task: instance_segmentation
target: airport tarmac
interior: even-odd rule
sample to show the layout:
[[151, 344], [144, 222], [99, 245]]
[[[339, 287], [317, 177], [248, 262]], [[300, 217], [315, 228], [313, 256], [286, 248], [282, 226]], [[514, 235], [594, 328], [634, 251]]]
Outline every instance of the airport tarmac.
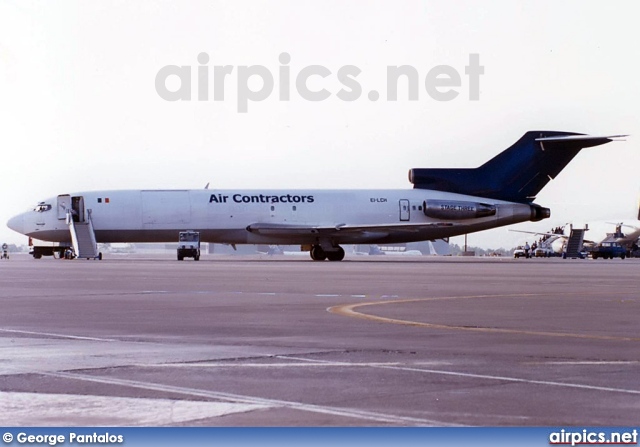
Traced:
[[349, 256], [342, 262], [314, 262], [305, 257], [203, 255], [200, 261], [177, 262], [172, 255], [107, 255], [103, 261], [40, 259], [17, 254], [0, 264], [0, 426], [365, 426], [637, 426], [640, 407], [640, 297], [638, 293], [640, 259], [588, 260], [433, 257]]

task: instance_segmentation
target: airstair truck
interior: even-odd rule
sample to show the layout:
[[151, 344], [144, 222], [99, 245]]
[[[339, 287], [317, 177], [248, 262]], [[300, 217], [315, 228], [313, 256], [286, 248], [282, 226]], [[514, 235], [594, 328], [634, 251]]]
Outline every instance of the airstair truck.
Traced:
[[177, 251], [177, 259], [180, 261], [184, 260], [185, 257], [190, 257], [197, 261], [199, 260], [200, 256], [200, 233], [195, 231], [183, 231], [179, 233], [179, 239]]

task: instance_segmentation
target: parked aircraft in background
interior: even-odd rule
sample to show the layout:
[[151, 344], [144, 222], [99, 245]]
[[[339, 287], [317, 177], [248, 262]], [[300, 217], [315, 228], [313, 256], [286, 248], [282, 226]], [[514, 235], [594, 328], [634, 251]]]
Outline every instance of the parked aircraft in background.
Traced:
[[34, 209], [12, 218], [7, 224], [10, 228], [27, 236], [72, 247], [79, 258], [101, 258], [96, 243], [176, 242], [180, 230], [198, 231], [202, 242], [237, 244], [300, 245], [309, 250], [312, 260], [341, 261], [345, 254], [343, 244], [388, 244], [440, 239], [526, 221], [537, 221], [550, 217], [550, 210], [533, 202], [539, 191], [552, 179], [584, 148], [607, 143], [622, 136], [596, 136], [554, 131], [529, 131], [510, 147], [478, 168], [452, 169], [411, 169], [408, 175], [414, 189], [395, 190], [119, 190], [80, 192], [54, 196], [40, 202]]
[[[598, 237], [597, 241], [592, 247], [586, 246], [589, 248], [606, 243], [614, 243], [620, 245], [625, 249], [627, 254], [632, 254], [638, 247], [638, 240], [640, 237], [640, 222], [627, 220], [625, 224], [624, 222], [614, 223], [610, 222], [589, 224], [589, 233]], [[605, 229], [614, 231], [604, 231]]]
[[[608, 237], [613, 237], [615, 242], [617, 242], [624, 246], [628, 247], [635, 243], [640, 237], [640, 222], [634, 221], [627, 221], [628, 223], [621, 222], [617, 223], [607, 222], [608, 228], [614, 228], [614, 231], [606, 233]], [[597, 227], [592, 224], [590, 226], [591, 230], [595, 230]]]
[[135, 245], [130, 243], [113, 243], [105, 245], [105, 249], [110, 253], [115, 253], [126, 254], [135, 252]]
[[[546, 257], [550, 256], [561, 255], [565, 249], [569, 236], [564, 234], [564, 226], [560, 226], [552, 229], [550, 232], [540, 232], [510, 229], [509, 231], [534, 235], [538, 237], [537, 244], [536, 253], [532, 253], [532, 256], [541, 257]], [[590, 242], [585, 240], [585, 243]]]
[[[624, 224], [623, 222], [617, 223], [605, 222], [598, 222], [586, 225], [588, 238], [583, 240], [583, 248], [588, 251], [600, 244], [604, 242], [613, 242], [621, 245], [629, 253], [637, 249], [640, 236], [640, 222], [633, 222], [637, 225]], [[562, 255], [566, 248], [569, 236], [564, 234], [564, 226], [559, 228], [561, 232], [539, 232], [520, 230], [511, 230], [509, 231], [531, 234], [539, 237], [536, 245], [543, 250], [548, 250], [555, 255]], [[604, 231], [606, 225], [607, 229], [614, 229], [614, 231]], [[594, 240], [590, 239], [594, 236]]]

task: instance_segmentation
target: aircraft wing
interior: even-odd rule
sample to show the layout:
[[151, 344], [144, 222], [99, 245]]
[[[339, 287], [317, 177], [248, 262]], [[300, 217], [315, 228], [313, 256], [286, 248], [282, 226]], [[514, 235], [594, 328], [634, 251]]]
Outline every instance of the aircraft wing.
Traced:
[[635, 231], [640, 231], [640, 227], [632, 225], [621, 223], [606, 222], [608, 223], [606, 224], [615, 225], [619, 225], [622, 227], [630, 228], [634, 230]]
[[[570, 237], [563, 234], [550, 233], [546, 232], [536, 232], [521, 230], [516, 230], [510, 229], [509, 231], [536, 235], [540, 235], [555, 236], [559, 238], [564, 238], [568, 239]], [[590, 240], [584, 239], [582, 244], [595, 244], [595, 242]]]
[[555, 236], [558, 237], [569, 237], [562, 234], [553, 233], [547, 232], [537, 232], [521, 230], [515, 230], [511, 229], [508, 231], [537, 235]]
[[258, 234], [277, 236], [285, 236], [307, 234], [312, 234], [326, 236], [335, 236], [358, 233], [365, 235], [369, 233], [374, 233], [376, 237], [384, 233], [388, 234], [400, 232], [418, 232], [423, 230], [444, 227], [450, 227], [455, 224], [448, 222], [440, 222], [436, 223], [425, 223], [415, 224], [405, 223], [389, 224], [351, 225], [347, 224], [327, 225], [307, 225], [264, 223], [255, 223], [246, 227], [247, 231]]

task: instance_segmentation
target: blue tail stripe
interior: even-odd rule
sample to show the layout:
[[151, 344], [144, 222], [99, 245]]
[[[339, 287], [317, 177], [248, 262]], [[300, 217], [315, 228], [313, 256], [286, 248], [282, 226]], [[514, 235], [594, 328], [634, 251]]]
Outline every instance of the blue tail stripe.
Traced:
[[481, 166], [473, 169], [411, 169], [410, 178], [416, 189], [430, 189], [523, 203], [531, 203], [539, 192], [549, 181], [557, 176], [561, 171], [578, 153], [583, 148], [603, 144], [612, 140], [605, 137], [593, 139], [575, 139], [541, 142], [535, 140], [538, 138], [560, 136], [581, 135], [576, 133], [553, 131], [529, 131], [510, 147]]

